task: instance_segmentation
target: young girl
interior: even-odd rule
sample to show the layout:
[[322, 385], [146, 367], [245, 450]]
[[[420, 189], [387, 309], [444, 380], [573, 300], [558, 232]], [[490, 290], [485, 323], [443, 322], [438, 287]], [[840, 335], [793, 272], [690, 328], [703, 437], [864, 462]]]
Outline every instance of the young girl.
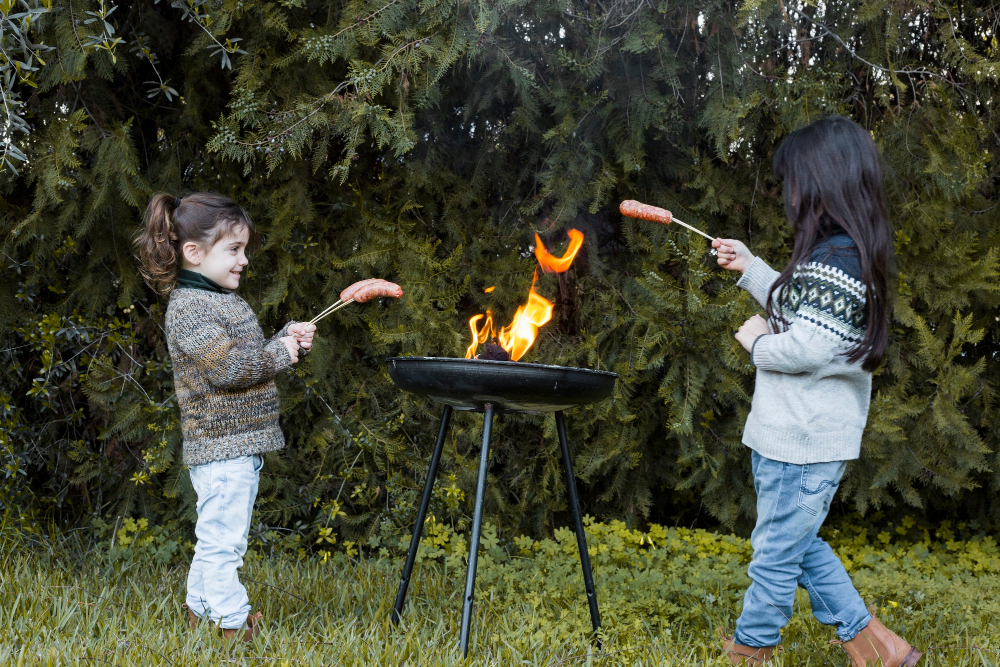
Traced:
[[872, 371], [881, 364], [889, 339], [888, 273], [893, 257], [893, 237], [888, 223], [878, 151], [869, 133], [849, 119], [830, 115], [788, 135], [772, 160], [775, 174], [784, 181], [784, 208], [795, 235], [791, 262], [779, 274], [737, 240], [716, 239], [719, 265], [743, 273], [737, 284], [747, 290], [767, 311], [767, 320], [756, 314], [741, 326], [735, 338], [748, 352], [757, 370], [755, 390], [742, 441], [750, 448], [758, 516], [751, 538], [753, 557], [748, 571], [751, 581], [733, 637], [724, 637], [724, 651], [734, 664], [760, 664], [769, 660], [792, 613], [797, 586], [808, 591], [815, 617], [822, 623], [833, 626], [854, 667], [915, 665], [922, 654], [871, 616], [841, 562], [818, 533], [849, 461], [858, 458], [870, 400]]
[[[160, 192], [147, 205], [144, 228], [136, 239], [144, 280], [160, 295], [169, 295], [165, 326], [181, 419], [183, 454], [197, 498], [196, 546], [188, 578], [186, 605], [192, 627], [205, 615], [221, 629], [224, 636], [249, 641], [259, 633], [262, 613], [250, 615], [251, 607], [246, 591], [236, 573], [242, 565], [264, 454], [282, 449], [285, 443], [279, 425], [279, 405], [274, 376], [297, 362], [299, 351], [310, 349], [316, 327], [312, 324], [291, 322], [267, 340], [250, 306], [234, 292], [248, 263], [245, 251], [255, 236], [254, 224], [245, 211], [231, 199], [217, 194], [197, 193], [178, 198]], [[367, 280], [346, 288], [340, 297], [362, 303], [376, 296], [402, 296], [399, 286], [380, 280]]]

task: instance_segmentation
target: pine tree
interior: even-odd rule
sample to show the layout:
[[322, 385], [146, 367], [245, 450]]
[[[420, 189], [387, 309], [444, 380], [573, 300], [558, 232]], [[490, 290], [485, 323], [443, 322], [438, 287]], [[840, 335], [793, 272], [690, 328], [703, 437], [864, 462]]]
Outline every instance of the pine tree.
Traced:
[[[308, 319], [355, 279], [383, 275], [404, 285], [404, 300], [344, 309], [321, 323], [317, 347], [280, 385], [287, 450], [269, 459], [258, 508], [266, 525], [334, 527], [343, 539], [370, 540], [409, 529], [440, 409], [393, 388], [382, 359], [397, 354], [461, 356], [468, 341], [467, 318], [491, 308], [503, 320], [524, 299], [535, 265], [530, 253], [535, 231], [558, 253], [570, 227], [586, 233], [585, 248], [568, 274], [541, 276], [539, 291], [557, 303], [556, 317], [524, 360], [613, 370], [622, 376], [612, 400], [572, 413], [570, 435], [587, 513], [628, 522], [698, 520], [745, 528], [755, 517], [747, 451], [739, 442], [753, 389], [753, 371], [731, 333], [757, 307], [714, 262], [704, 240], [685, 231], [620, 217], [616, 203], [630, 197], [663, 206], [714, 235], [740, 238], [775, 267], [788, 260], [791, 238], [770, 160], [783, 135], [825, 113], [844, 113], [870, 129], [884, 155], [899, 269], [891, 348], [876, 383], [862, 458], [852, 464], [839, 499], [845, 508], [899, 507], [958, 517], [1000, 516], [1000, 437], [992, 411], [1000, 366], [1000, 232], [996, 229], [998, 7], [831, 2], [822, 9], [800, 3], [634, 2], [243, 2], [108, 3], [57, 0], [28, 27], [32, 42], [53, 47], [21, 93], [30, 134], [11, 138], [24, 156], [2, 185], [3, 284], [0, 288], [2, 453], [8, 472], [0, 505], [82, 520], [86, 513], [192, 517], [191, 492], [180, 458], [179, 424], [161, 326], [164, 306], [141, 283], [130, 246], [145, 200], [154, 191], [220, 190], [245, 204], [266, 235], [242, 290], [268, 331], [291, 319]], [[489, 508], [506, 529], [542, 533], [560, 522], [565, 503], [552, 417], [504, 415], [497, 429]], [[445, 452], [444, 474], [467, 493], [473, 487], [480, 420], [459, 414]], [[467, 508], [436, 497], [434, 511], [461, 524]]]

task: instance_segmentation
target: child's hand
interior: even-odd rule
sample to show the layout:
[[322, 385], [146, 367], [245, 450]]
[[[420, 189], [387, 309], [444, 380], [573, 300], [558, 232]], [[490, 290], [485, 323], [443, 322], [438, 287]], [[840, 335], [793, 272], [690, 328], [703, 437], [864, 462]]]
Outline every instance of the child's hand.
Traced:
[[353, 298], [356, 303], [363, 303], [375, 297], [384, 296], [395, 298], [401, 297], [403, 292], [399, 285], [382, 279], [369, 279], [357, 282], [344, 289], [340, 294], [341, 300], [346, 301]]
[[720, 266], [729, 270], [737, 270], [744, 273], [754, 260], [754, 256], [743, 243], [737, 240], [729, 239], [715, 239], [711, 245], [718, 250], [718, 257], [717, 261]]
[[288, 326], [287, 333], [294, 337], [300, 348], [307, 350], [311, 349], [314, 333], [317, 329], [316, 325], [306, 322], [299, 322]]
[[279, 338], [279, 340], [286, 348], [293, 364], [298, 362], [298, 356], [299, 344], [294, 336], [287, 336]]
[[757, 314], [748, 319], [737, 331], [735, 338], [747, 352], [752, 352], [753, 345], [758, 336], [769, 334], [770, 332], [767, 322], [761, 315]]

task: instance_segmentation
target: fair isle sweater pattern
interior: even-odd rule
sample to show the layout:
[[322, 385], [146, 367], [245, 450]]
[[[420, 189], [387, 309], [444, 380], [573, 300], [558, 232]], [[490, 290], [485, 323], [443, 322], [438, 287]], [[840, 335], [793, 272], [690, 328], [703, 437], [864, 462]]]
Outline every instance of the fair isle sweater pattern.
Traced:
[[818, 242], [807, 263], [799, 265], [788, 285], [776, 293], [772, 292], [779, 274], [757, 256], [736, 284], [748, 291], [763, 308], [773, 293], [787, 323], [771, 334], [758, 337], [752, 348], [751, 362], [756, 368], [755, 391], [741, 441], [767, 459], [799, 465], [857, 459], [870, 406], [871, 374], [858, 362], [851, 362], [847, 354], [864, 336], [866, 328], [865, 295], [858, 249], [847, 234], [838, 234]]
[[813, 261], [798, 267], [793, 273], [792, 279], [781, 294], [782, 312], [792, 312], [798, 324], [816, 328], [829, 338], [854, 346], [864, 339], [866, 331], [865, 296], [865, 284], [836, 267]]
[[270, 339], [265, 338], [255, 314], [247, 302], [233, 293], [219, 293], [187, 288], [177, 288], [171, 292], [165, 319], [168, 349], [172, 360], [176, 396], [180, 408], [184, 463], [189, 466], [279, 450], [284, 447], [284, 439], [279, 426], [279, 400], [274, 378], [277, 373], [291, 366], [291, 358], [279, 338], [286, 335], [288, 324]]

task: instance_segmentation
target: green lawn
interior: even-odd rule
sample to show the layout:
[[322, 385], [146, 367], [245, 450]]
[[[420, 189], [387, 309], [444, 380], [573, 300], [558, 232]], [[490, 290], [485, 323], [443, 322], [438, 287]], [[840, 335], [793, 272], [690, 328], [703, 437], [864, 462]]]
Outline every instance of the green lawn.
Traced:
[[[114, 560], [97, 551], [61, 554], [39, 547], [8, 547], [0, 565], [0, 665], [199, 665], [244, 664], [449, 665], [462, 663], [457, 646], [465, 541], [439, 523], [431, 526], [413, 579], [403, 625], [395, 629], [388, 620], [402, 560], [397, 556], [328, 559], [250, 556], [242, 574], [254, 604], [263, 612], [268, 630], [253, 645], [228, 645], [205, 626], [190, 632], [181, 612], [186, 567], [157, 565], [143, 550]], [[492, 528], [486, 531], [470, 663], [489, 665], [673, 665], [726, 664], [718, 657], [715, 627], [732, 629], [744, 585], [748, 547], [744, 539], [700, 531], [653, 529], [647, 534], [627, 530], [619, 524], [593, 524], [588, 528], [606, 634], [603, 652], [591, 650], [584, 634], [589, 622], [574, 541], [568, 530], [540, 543], [519, 537], [511, 555], [501, 547]], [[999, 665], [1000, 558], [993, 538], [968, 529], [962, 540], [948, 531], [919, 540], [921, 529], [903, 526], [894, 543], [886, 532], [871, 538], [861, 529], [832, 531], [829, 537], [849, 562], [857, 586], [887, 624], [927, 652], [924, 665]], [[834, 633], [811, 618], [804, 595], [784, 636], [785, 652], [777, 665], [847, 665], [844, 653], [828, 644]]]

